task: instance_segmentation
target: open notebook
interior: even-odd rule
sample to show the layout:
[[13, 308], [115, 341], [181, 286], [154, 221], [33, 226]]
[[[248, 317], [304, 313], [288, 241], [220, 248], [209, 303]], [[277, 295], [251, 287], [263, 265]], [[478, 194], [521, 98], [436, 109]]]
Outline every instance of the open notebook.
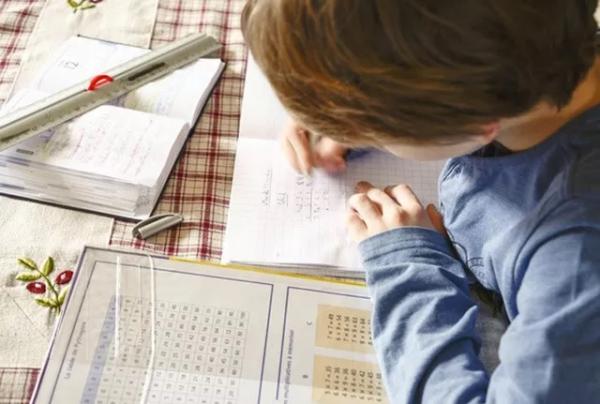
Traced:
[[205, 263], [178, 262], [161, 257], [151, 257], [145, 254], [92, 248], [86, 248], [80, 259], [73, 285], [56, 329], [31, 403], [162, 404], [203, 403], [218, 404], [301, 404], [310, 403], [333, 404], [388, 404], [374, 351], [370, 327], [372, 306], [364, 285], [307, 277], [290, 276], [243, 267], [231, 268]]
[[[437, 178], [444, 162], [418, 162], [401, 160], [387, 153], [373, 151], [358, 159], [350, 162], [344, 174], [332, 176], [318, 170], [308, 177], [295, 173], [285, 159], [275, 138], [281, 131], [287, 118], [287, 114], [255, 63], [251, 58], [248, 63], [235, 168], [223, 254], [223, 262], [240, 262], [276, 266], [299, 266], [330, 269], [335, 274], [342, 275], [341, 270], [359, 271], [360, 265], [356, 246], [347, 238], [344, 220], [347, 199], [354, 193], [354, 185], [361, 180], [367, 180], [377, 186], [383, 186], [404, 183], [410, 184], [424, 203], [437, 201]], [[343, 275], [360, 276], [349, 272]]]
[[[0, 193], [70, 207], [131, 219], [144, 219], [150, 215], [190, 131], [197, 119], [224, 67], [224, 63], [218, 59], [201, 59], [160, 79], [66, 123], [0, 153]], [[149, 50], [81, 37], [73, 37], [65, 43], [51, 62], [41, 68], [38, 76], [27, 89], [14, 95], [4, 106], [1, 113], [6, 113], [68, 87], [138, 56]]]

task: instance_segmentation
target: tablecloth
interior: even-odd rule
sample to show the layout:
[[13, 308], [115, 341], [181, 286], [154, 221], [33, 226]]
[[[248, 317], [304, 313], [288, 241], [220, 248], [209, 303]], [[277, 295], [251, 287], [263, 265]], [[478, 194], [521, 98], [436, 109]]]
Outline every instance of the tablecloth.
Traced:
[[[223, 46], [219, 56], [227, 63], [227, 68], [209, 100], [197, 125], [170, 177], [157, 208], [157, 213], [174, 212], [182, 214], [186, 220], [182, 225], [147, 241], [140, 241], [131, 237], [132, 224], [122, 221], [115, 221], [110, 238], [110, 244], [116, 247], [132, 247], [166, 255], [215, 260], [220, 258], [233, 170], [247, 52], [240, 30], [240, 16], [245, 0], [159, 0], [158, 11], [151, 46], [156, 47], [194, 32], [204, 32], [215, 37]], [[4, 99], [17, 72], [22, 52], [45, 0], [0, 0], [0, 103]], [[11, 403], [27, 403], [33, 391], [38, 373], [36, 368], [0, 368], [0, 404]], [[494, 320], [491, 326], [481, 330], [485, 339], [491, 341], [483, 355], [494, 355], [498, 340], [504, 328]]]
[[[219, 260], [233, 168], [242, 92], [246, 53], [240, 30], [240, 13], [245, 0], [160, 0], [151, 46], [156, 47], [194, 32], [205, 32], [219, 40], [223, 46], [220, 56], [227, 64], [227, 68], [211, 97], [168, 182], [156, 212], [177, 212], [185, 216], [185, 222], [178, 228], [160, 235], [146, 243], [131, 238], [131, 223], [116, 221], [110, 239], [112, 245], [120, 247], [133, 247], [163, 254], [214, 260]], [[12, 82], [16, 76], [23, 51], [44, 3], [44, 0], [0, 0], [0, 103], [6, 98]], [[0, 404], [28, 402], [37, 376], [37, 370], [33, 368], [0, 368]]]

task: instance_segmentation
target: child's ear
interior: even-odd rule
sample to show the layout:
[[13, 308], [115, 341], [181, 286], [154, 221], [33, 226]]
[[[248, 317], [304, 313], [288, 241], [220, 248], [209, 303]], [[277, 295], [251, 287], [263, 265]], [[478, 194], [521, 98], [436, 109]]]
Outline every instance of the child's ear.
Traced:
[[499, 121], [494, 121], [481, 127], [481, 133], [475, 136], [478, 142], [484, 145], [491, 143], [499, 134], [500, 125]]

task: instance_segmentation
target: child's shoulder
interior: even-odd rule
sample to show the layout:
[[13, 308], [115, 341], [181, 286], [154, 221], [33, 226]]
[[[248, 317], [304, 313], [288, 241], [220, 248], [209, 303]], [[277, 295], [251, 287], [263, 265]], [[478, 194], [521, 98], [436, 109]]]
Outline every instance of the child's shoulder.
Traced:
[[570, 165], [570, 172], [567, 178], [567, 188], [569, 196], [579, 198], [596, 200], [600, 200], [600, 109], [597, 109], [597, 113], [582, 127], [569, 136], [568, 146], [571, 150], [573, 156]]

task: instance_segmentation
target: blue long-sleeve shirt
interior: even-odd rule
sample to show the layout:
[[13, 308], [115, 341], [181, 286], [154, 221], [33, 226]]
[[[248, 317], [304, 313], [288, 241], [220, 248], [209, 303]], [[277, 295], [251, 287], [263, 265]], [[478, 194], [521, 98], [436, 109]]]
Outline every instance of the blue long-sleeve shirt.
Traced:
[[[418, 228], [393, 229], [364, 241], [359, 245], [374, 306], [373, 327], [375, 346], [390, 399], [394, 403], [531, 403], [600, 403], [600, 107], [595, 107], [572, 121], [544, 142], [524, 152], [497, 157], [467, 156], [449, 160], [440, 179], [440, 205], [451, 243], [433, 230]], [[490, 376], [478, 358], [479, 341], [474, 328], [478, 310], [467, 289], [471, 276], [502, 296], [510, 324], [500, 343], [499, 354], [500, 364]]]

